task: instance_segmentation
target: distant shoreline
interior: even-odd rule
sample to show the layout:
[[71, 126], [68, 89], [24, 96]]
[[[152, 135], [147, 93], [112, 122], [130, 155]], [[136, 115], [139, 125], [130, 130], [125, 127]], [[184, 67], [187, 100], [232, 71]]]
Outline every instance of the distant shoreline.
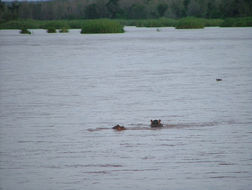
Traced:
[[94, 19], [85, 19], [63, 20], [39, 20], [25, 19], [13, 20], [5, 22], [0, 23], [0, 29], [21, 29], [25, 28], [30, 29], [47, 29], [52, 27], [56, 29], [60, 29], [64, 28], [71, 29], [81, 29], [88, 22], [90, 23], [99, 21], [99, 23], [106, 23], [107, 21], [111, 21], [116, 22], [123, 26], [149, 27], [174, 27], [178, 29], [202, 28], [207, 27], [252, 27], [252, 17], [226, 18], [228, 19], [210, 19], [191, 17], [187, 17], [179, 19], [166, 18], [152, 19]]

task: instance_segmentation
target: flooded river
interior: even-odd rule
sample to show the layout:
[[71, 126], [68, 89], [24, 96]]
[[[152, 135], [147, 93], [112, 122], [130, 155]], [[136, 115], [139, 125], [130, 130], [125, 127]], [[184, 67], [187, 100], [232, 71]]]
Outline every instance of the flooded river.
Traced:
[[[99, 34], [81, 35], [79, 30], [72, 30], [67, 34], [48, 34], [43, 30], [32, 30], [32, 35], [20, 35], [17, 30], [0, 30], [0, 190], [78, 190], [82, 189], [93, 190], [124, 190], [128, 189], [149, 190], [203, 190], [207, 189], [250, 190], [252, 185], [252, 28], [209, 28], [197, 30], [177, 30], [173, 28], [161, 28], [159, 32], [154, 28], [144, 28], [126, 27], [124, 34]], [[165, 127], [158, 129], [150, 129], [150, 119], [161, 119]], [[111, 129], [116, 124], [124, 125], [128, 130], [118, 132]], [[217, 78], [223, 79], [218, 83]]]

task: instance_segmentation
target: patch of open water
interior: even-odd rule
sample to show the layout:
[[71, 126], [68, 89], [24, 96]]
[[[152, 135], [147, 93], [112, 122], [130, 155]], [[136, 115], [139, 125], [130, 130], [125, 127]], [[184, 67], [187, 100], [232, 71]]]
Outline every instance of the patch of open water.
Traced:
[[[42, 30], [32, 30], [32, 36], [18, 34], [17, 30], [0, 30], [0, 189], [36, 189], [40, 190], [47, 189], [138, 189], [142, 190], [155, 189], [193, 189], [197, 190], [208, 189], [250, 189], [252, 178], [252, 64], [252, 28], [208, 28], [201, 30], [176, 30], [172, 28], [161, 28], [159, 33], [155, 28], [143, 28], [127, 27], [124, 34], [81, 35], [78, 30], [71, 30], [69, 34], [48, 34]], [[165, 126], [160, 129], [150, 129], [150, 119], [161, 119]], [[110, 129], [118, 123], [128, 128], [121, 132]], [[220, 83], [215, 80], [222, 77]]]

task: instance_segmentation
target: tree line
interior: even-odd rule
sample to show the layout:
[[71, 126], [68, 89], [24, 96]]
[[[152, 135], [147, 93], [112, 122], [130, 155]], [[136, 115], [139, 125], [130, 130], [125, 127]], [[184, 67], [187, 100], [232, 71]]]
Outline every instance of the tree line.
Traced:
[[4, 2], [0, 0], [0, 21], [2, 22], [10, 20], [21, 19], [55, 20], [58, 19], [93, 19], [97, 18], [138, 19], [144, 19], [165, 17], [174, 18], [179, 18], [191, 16], [195, 17], [210, 18], [244, 17], [248, 16], [252, 16], [252, 0], [58, 0], [34, 2]]

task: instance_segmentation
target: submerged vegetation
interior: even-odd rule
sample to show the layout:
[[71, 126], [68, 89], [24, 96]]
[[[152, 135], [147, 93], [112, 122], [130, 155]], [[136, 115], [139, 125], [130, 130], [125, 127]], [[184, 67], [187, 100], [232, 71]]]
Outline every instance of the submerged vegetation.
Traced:
[[52, 27], [49, 27], [47, 30], [48, 33], [56, 33], [57, 31], [56, 32], [56, 28]]
[[21, 34], [31, 34], [31, 32], [26, 28], [22, 28], [20, 31]]
[[99, 20], [99, 19], [97, 20], [90, 20], [83, 23], [81, 32], [82, 34], [85, 33], [122, 33], [124, 32], [123, 27], [119, 22], [111, 20], [105, 19]]
[[63, 28], [58, 31], [61, 33], [68, 33], [69, 32], [68, 28], [64, 28], [66, 27]]

